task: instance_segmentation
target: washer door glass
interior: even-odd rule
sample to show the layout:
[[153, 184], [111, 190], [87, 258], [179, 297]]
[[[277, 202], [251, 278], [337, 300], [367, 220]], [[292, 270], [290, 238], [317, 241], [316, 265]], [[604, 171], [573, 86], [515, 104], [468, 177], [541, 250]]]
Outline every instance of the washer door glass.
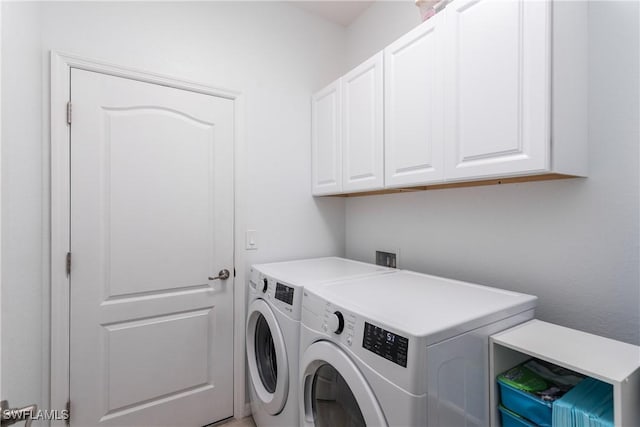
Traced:
[[271, 415], [275, 415], [281, 412], [286, 402], [289, 390], [289, 374], [287, 353], [283, 335], [274, 312], [264, 300], [258, 299], [251, 304], [248, 311], [246, 336], [247, 358], [251, 388], [253, 393], [252, 402], [259, 404]]
[[277, 358], [273, 338], [268, 323], [263, 315], [259, 313], [255, 328], [255, 357], [259, 375], [263, 385], [269, 393], [275, 393], [277, 382]]
[[354, 394], [340, 373], [332, 366], [328, 364], [323, 364], [316, 372], [313, 378], [311, 396], [315, 425], [319, 427], [347, 426], [352, 427], [365, 427], [366, 423]]

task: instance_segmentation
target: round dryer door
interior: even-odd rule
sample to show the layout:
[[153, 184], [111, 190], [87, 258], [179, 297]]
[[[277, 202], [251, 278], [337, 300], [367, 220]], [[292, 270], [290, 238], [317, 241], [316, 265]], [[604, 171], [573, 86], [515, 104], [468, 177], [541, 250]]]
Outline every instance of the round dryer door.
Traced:
[[258, 299], [251, 304], [248, 311], [246, 341], [249, 374], [252, 386], [266, 411], [273, 416], [280, 413], [285, 405], [289, 387], [289, 381], [288, 362], [284, 340], [276, 318], [272, 310], [264, 300]]
[[376, 399], [365, 378], [348, 355], [335, 345], [327, 341], [320, 341], [314, 343], [306, 349], [302, 361], [302, 389], [304, 394], [301, 404], [302, 425], [322, 427], [337, 426], [363, 427], [368, 426], [387, 426], [386, 420]]

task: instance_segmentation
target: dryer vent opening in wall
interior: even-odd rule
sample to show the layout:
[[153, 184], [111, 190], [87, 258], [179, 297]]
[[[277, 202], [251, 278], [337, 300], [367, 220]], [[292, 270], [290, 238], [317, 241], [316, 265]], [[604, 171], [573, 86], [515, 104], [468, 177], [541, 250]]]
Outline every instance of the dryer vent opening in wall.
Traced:
[[392, 268], [397, 268], [396, 253], [380, 251], [376, 251], [376, 264], [379, 265]]

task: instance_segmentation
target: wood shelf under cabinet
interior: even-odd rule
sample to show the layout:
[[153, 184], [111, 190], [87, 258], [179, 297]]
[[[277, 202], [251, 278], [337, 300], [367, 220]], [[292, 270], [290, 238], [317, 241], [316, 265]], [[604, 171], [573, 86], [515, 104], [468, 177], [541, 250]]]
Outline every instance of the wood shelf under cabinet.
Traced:
[[387, 189], [354, 193], [333, 194], [321, 195], [319, 197], [355, 197], [377, 195], [403, 193], [454, 188], [482, 186], [529, 182], [553, 180], [557, 180], [575, 178], [585, 178], [570, 175], [554, 174], [544, 174], [542, 175], [524, 176], [518, 177], [500, 178], [485, 180], [439, 184]]
[[491, 386], [490, 393], [491, 415], [491, 427], [500, 427], [500, 417], [498, 412], [499, 394], [495, 379], [500, 374], [532, 357], [543, 360], [613, 385], [614, 401], [614, 426], [619, 427], [640, 426], [640, 347], [622, 342], [537, 320], [532, 320], [490, 337], [490, 372]]

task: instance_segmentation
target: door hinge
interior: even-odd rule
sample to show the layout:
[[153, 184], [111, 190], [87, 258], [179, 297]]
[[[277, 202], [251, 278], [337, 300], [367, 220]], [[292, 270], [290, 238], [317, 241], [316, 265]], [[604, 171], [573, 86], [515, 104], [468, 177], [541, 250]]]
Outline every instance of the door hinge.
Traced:
[[71, 252], [68, 252], [66, 256], [66, 272], [67, 276], [70, 276], [71, 270]]
[[66, 409], [66, 419], [65, 421], [66, 425], [70, 425], [70, 415], [71, 415], [70, 411], [71, 407], [71, 403], [69, 399], [66, 404], [65, 411]]
[[67, 104], [67, 124], [71, 125], [72, 119], [72, 105], [70, 100]]

